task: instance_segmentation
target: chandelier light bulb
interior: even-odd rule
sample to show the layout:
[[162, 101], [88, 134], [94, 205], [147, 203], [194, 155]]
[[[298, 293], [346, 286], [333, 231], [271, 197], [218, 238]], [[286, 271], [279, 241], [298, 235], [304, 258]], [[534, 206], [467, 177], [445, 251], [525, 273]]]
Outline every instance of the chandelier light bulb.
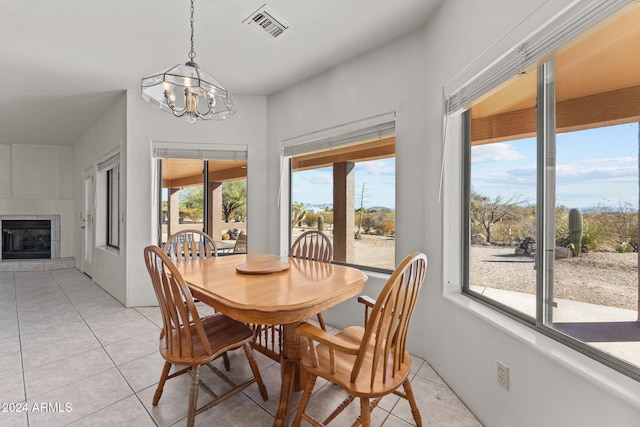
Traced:
[[[194, 49], [194, 0], [191, 0], [191, 18], [190, 22], [191, 34], [191, 49], [189, 53], [189, 60], [184, 64], [180, 64], [143, 78], [141, 83], [142, 95], [143, 99], [162, 110], [170, 113], [177, 117], [185, 117], [188, 122], [192, 123], [198, 120], [223, 120], [235, 114], [237, 105], [225, 88], [219, 84], [211, 74], [200, 69], [194, 61], [196, 55]], [[184, 98], [178, 102], [177, 97], [182, 94]], [[203, 109], [199, 111], [198, 106]]]

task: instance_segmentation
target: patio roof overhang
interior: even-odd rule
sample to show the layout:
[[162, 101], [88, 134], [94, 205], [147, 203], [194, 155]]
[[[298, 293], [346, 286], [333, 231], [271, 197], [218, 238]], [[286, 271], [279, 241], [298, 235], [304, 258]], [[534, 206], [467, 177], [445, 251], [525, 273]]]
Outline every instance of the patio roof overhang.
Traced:
[[[387, 158], [395, 156], [395, 135], [352, 144], [329, 150], [297, 156], [293, 160], [293, 171], [332, 166], [334, 163], [357, 162]], [[201, 160], [183, 159], [164, 159], [163, 164], [163, 188], [181, 188], [202, 184], [202, 165]], [[209, 182], [223, 182], [241, 179], [245, 179], [247, 175], [247, 161], [226, 161], [208, 160]]]
[[[555, 54], [556, 66], [556, 124], [558, 133], [640, 121], [640, 8], [637, 4], [633, 10], [623, 9], [624, 15], [614, 15]], [[471, 137], [473, 145], [517, 139], [536, 136], [536, 70], [533, 68], [511, 79], [472, 105]], [[541, 64], [550, 58], [543, 58]]]

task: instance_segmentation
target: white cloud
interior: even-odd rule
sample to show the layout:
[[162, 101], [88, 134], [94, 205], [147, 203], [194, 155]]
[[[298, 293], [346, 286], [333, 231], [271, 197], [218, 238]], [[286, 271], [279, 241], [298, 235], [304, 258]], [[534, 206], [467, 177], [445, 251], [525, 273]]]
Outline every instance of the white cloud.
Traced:
[[319, 173], [307, 173], [301, 178], [311, 184], [333, 184], [333, 178], [332, 174], [328, 173], [321, 172]]
[[374, 176], [395, 176], [395, 162], [390, 162], [387, 160], [377, 160], [373, 161], [369, 161], [356, 164], [356, 171], [359, 172]]
[[638, 181], [638, 166], [626, 167], [583, 167], [572, 165], [559, 165], [556, 169], [556, 179], [559, 183], [594, 182], [602, 183], [607, 182], [613, 183], [634, 182]]
[[598, 164], [602, 165], [607, 164], [623, 164], [632, 163], [637, 164], [639, 158], [630, 156], [624, 157], [610, 158], [588, 159], [583, 161], [583, 163], [588, 164]]
[[472, 163], [479, 163], [498, 162], [519, 160], [525, 158], [526, 156], [518, 151], [509, 143], [492, 143], [472, 147]]

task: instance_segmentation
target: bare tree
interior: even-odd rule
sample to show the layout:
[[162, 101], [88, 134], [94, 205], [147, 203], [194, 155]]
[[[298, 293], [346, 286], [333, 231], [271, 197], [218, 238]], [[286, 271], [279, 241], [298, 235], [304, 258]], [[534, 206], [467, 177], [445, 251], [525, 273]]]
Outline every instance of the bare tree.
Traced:
[[487, 243], [491, 243], [491, 231], [494, 224], [510, 218], [513, 214], [516, 206], [522, 201], [515, 195], [505, 199], [503, 196], [499, 195], [492, 199], [488, 196], [484, 196], [472, 191], [470, 203], [470, 219], [472, 223], [481, 226], [486, 233]]
[[365, 186], [366, 184], [367, 183], [363, 182], [362, 187], [360, 198], [360, 214], [359, 218], [358, 229], [356, 233], [355, 234], [355, 239], [359, 240], [361, 237], [361, 231], [360, 231], [362, 226], [364, 209], [364, 199], [366, 190]]

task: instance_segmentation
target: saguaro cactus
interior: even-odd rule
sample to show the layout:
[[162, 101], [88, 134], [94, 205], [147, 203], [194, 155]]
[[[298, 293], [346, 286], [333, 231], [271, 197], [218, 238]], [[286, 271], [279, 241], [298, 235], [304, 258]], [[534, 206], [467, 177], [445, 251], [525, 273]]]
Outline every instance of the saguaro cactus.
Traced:
[[583, 231], [583, 221], [581, 212], [577, 209], [571, 209], [569, 213], [569, 237], [575, 257], [581, 254]]
[[318, 226], [318, 231], [323, 232], [324, 226], [324, 219], [322, 215], [319, 215], [317, 220]]

